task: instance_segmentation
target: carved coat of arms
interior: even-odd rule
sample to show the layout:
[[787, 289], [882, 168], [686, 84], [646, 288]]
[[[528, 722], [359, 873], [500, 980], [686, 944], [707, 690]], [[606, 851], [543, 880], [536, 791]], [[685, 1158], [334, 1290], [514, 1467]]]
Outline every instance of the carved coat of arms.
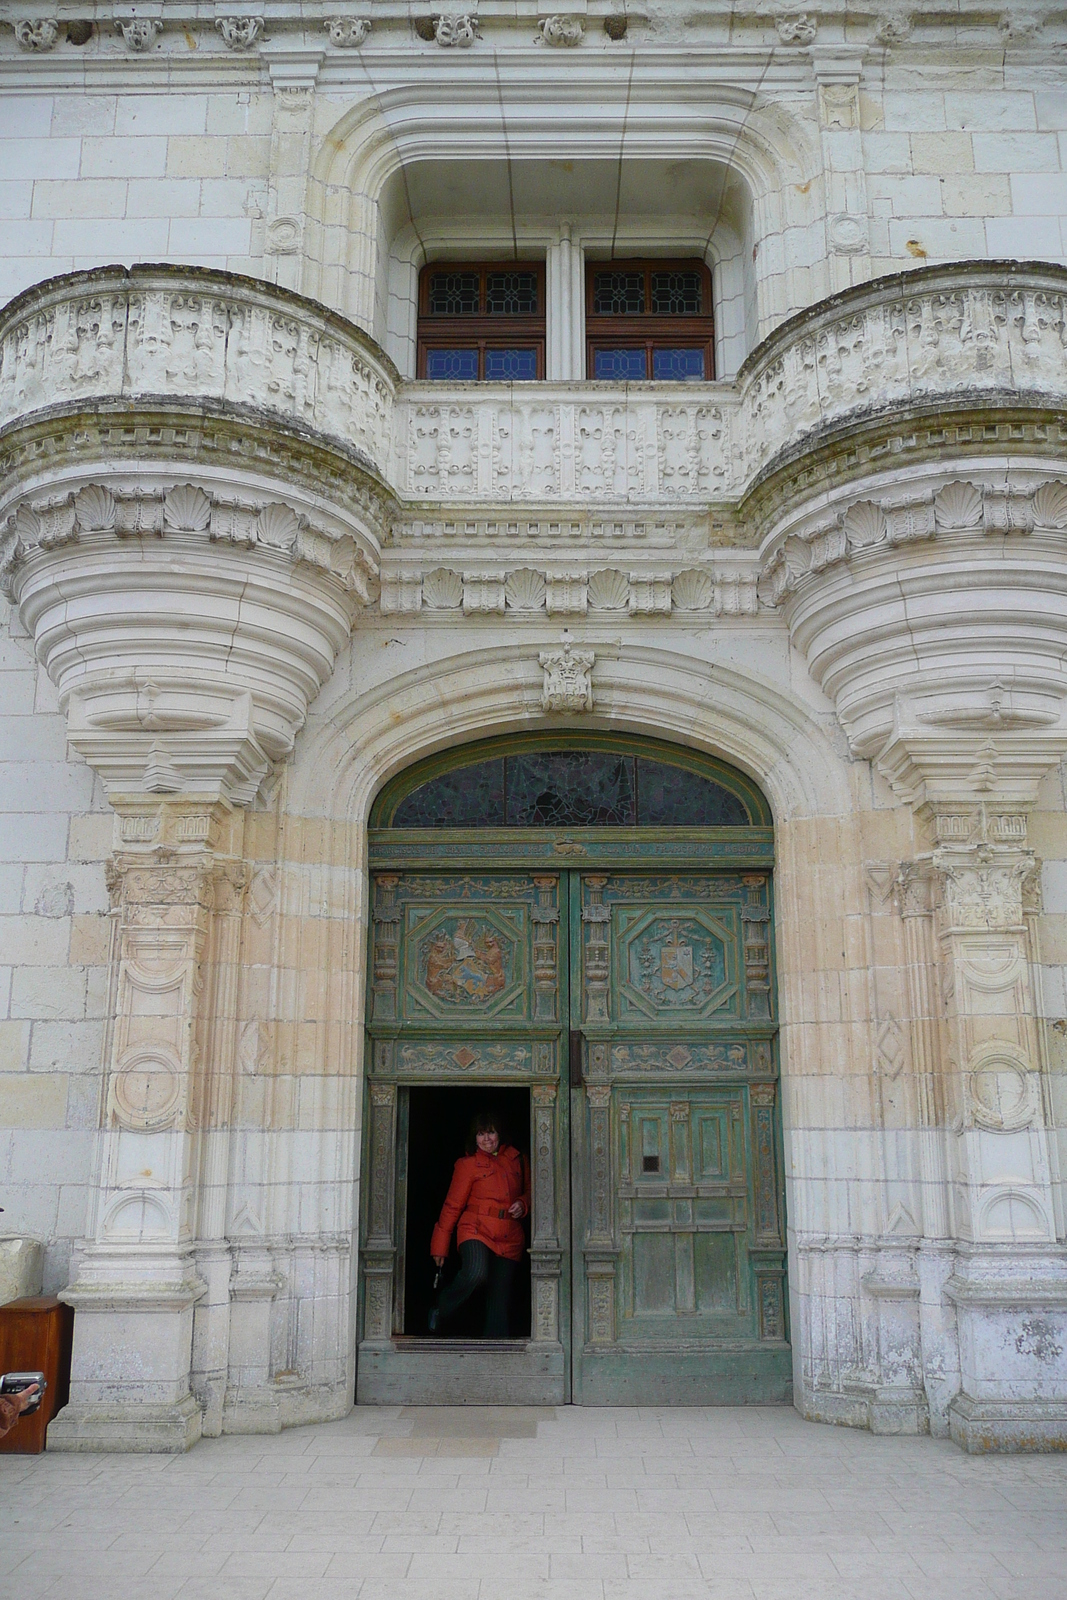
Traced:
[[541, 702], [542, 710], [572, 714], [593, 710], [593, 692], [591, 675], [596, 655], [590, 650], [576, 650], [568, 641], [561, 649], [539, 652], [539, 662], [544, 674]]
[[694, 971], [693, 945], [681, 943], [675, 929], [671, 936], [661, 947], [661, 979], [665, 988], [678, 991], [688, 988], [693, 983]]
[[487, 1001], [504, 989], [506, 982], [504, 951], [496, 935], [488, 925], [467, 918], [458, 921], [452, 934], [442, 927], [431, 939], [425, 953], [425, 986], [435, 998], [454, 1003]]

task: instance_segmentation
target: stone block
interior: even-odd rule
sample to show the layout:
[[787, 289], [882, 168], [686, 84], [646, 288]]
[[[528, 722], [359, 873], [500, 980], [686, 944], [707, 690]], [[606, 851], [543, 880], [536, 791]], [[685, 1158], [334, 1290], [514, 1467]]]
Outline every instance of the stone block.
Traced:
[[208, 96], [194, 93], [178, 93], [123, 95], [117, 102], [114, 127], [115, 136], [139, 136], [199, 135], [205, 132], [207, 116]]
[[195, 179], [158, 178], [130, 179], [127, 186], [125, 215], [131, 218], [154, 218], [195, 217], [199, 214], [201, 184]]
[[42, 1284], [44, 1250], [38, 1239], [0, 1235], [0, 1305], [25, 1297], [41, 1294]]
[[973, 136], [967, 133], [954, 132], [928, 133], [912, 132], [910, 140], [915, 173], [957, 174], [974, 169]]
[[84, 176], [91, 178], [123, 177], [134, 178], [163, 176], [166, 170], [167, 142], [164, 136], [119, 137], [115, 136], [103, 138], [88, 135], [82, 142], [81, 171]]
[[[62, 1073], [44, 1075], [0, 1071], [0, 1126], [11, 1130], [46, 1129], [60, 1129], [64, 1126], [68, 1083], [67, 1076]], [[46, 1169], [40, 1167], [36, 1175], [40, 1178]]]

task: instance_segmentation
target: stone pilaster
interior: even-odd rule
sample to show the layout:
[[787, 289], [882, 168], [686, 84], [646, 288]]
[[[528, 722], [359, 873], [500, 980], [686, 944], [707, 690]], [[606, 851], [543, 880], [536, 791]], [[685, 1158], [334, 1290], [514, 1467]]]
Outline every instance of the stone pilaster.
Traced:
[[126, 804], [116, 798], [118, 847], [109, 866], [114, 920], [111, 1013], [96, 1190], [86, 1239], [78, 1252], [73, 1282], [63, 1295], [77, 1312], [70, 1402], [50, 1426], [50, 1449], [183, 1451], [201, 1435], [201, 1407], [189, 1386], [194, 1308], [207, 1290], [194, 1256], [198, 1175], [205, 1127], [215, 1120], [213, 1073], [202, 1060], [202, 1046], [218, 1029], [205, 1030], [206, 960], [217, 937], [217, 907], [226, 920], [247, 876], [240, 855], [243, 815], [222, 803], [212, 807], [187, 801], [147, 802], [141, 796]]

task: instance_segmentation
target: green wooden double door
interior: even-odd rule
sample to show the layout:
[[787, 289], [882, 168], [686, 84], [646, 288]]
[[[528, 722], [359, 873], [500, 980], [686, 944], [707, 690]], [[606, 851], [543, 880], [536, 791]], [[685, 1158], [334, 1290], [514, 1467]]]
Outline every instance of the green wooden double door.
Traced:
[[[363, 1167], [362, 1296], [357, 1398], [377, 1403], [692, 1404], [789, 1401], [792, 1388], [785, 1291], [785, 1253], [769, 867], [757, 864], [771, 839], [732, 841], [736, 867], [707, 865], [695, 835], [684, 847], [684, 866], [645, 859], [638, 830], [614, 843], [590, 830], [587, 841], [541, 839], [511, 853], [541, 856], [517, 866], [434, 857], [434, 839], [391, 853], [383, 836], [376, 853], [394, 861], [372, 873], [372, 922]], [[429, 1249], [409, 1228], [411, 1103], [426, 1088], [522, 1089], [532, 1172], [530, 1335], [501, 1342], [429, 1337], [412, 1320], [403, 1289], [410, 1251]]]

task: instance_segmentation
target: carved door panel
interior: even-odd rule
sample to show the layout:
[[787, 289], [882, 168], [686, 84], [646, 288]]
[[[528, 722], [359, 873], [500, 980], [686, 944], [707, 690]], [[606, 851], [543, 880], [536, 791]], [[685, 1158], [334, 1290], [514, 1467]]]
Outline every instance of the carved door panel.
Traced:
[[[572, 1396], [585, 1403], [699, 1403], [788, 1400], [791, 1364], [786, 1334], [769, 873], [735, 871], [643, 872], [621, 871], [380, 872], [374, 878], [364, 1183], [363, 1334], [359, 1355], [359, 1398], [381, 1402], [461, 1399], [555, 1404]], [[528, 1087], [533, 1195], [531, 1246], [532, 1324], [530, 1341], [464, 1348], [461, 1363], [445, 1342], [405, 1338], [399, 1262], [404, 1238], [404, 1097], [414, 1085]]]
[[[363, 1336], [359, 1353], [358, 1395], [365, 1401], [443, 1402], [456, 1395], [458, 1384], [487, 1400], [558, 1404], [569, 1397], [563, 1337], [568, 1315], [562, 1242], [567, 1226], [567, 1101], [558, 1091], [565, 1017], [565, 941], [561, 941], [559, 872], [380, 872], [373, 877], [371, 977], [369, 996], [368, 1128], [364, 1144]], [[530, 1240], [532, 1324], [530, 1341], [456, 1349], [443, 1343], [405, 1339], [402, 1256], [405, 1237], [404, 1096], [416, 1086], [468, 1087], [519, 1086], [529, 1090], [532, 1211]]]
[[582, 1031], [581, 1072], [572, 1073], [575, 1195], [573, 1354], [575, 1398], [588, 1403], [703, 1403], [788, 1398], [790, 1371], [784, 1307], [784, 1247], [775, 1108], [777, 1085], [769, 943], [770, 881], [766, 873], [681, 874], [585, 873], [573, 902], [572, 1026]]

